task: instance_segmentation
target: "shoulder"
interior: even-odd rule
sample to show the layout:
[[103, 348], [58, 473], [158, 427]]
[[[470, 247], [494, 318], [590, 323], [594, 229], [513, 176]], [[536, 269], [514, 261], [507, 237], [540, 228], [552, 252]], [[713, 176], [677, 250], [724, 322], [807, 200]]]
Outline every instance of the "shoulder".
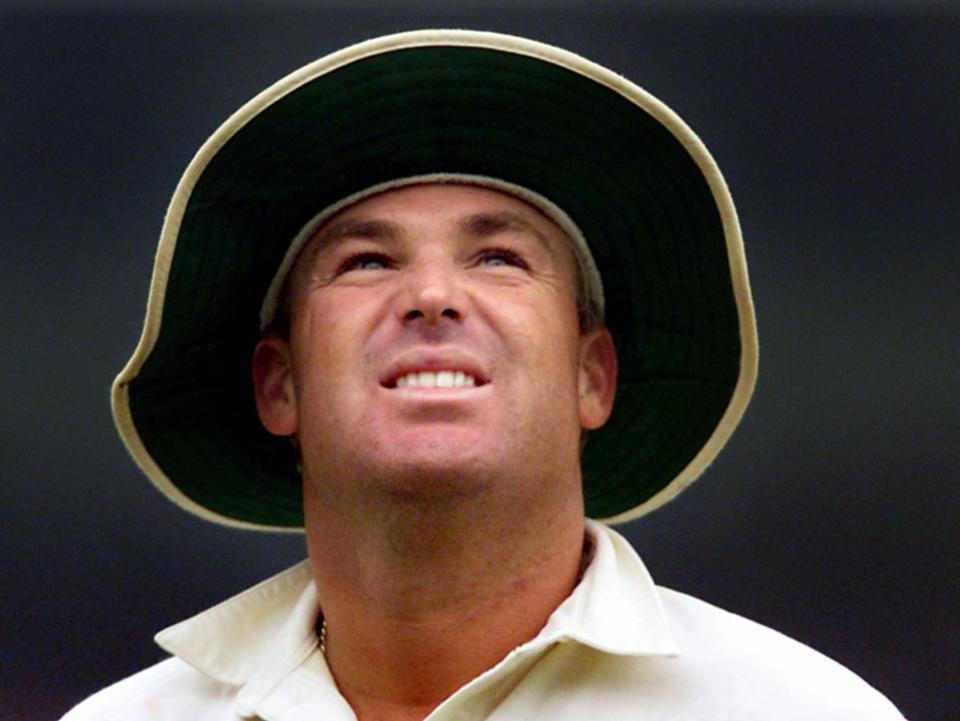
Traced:
[[682, 593], [659, 587], [659, 594], [671, 629], [681, 650], [680, 660], [706, 685], [709, 693], [736, 699], [745, 706], [781, 719], [822, 718], [871, 721], [902, 720], [902, 716], [888, 699], [853, 672], [819, 652], [772, 629]]
[[94, 694], [69, 711], [60, 721], [170, 721], [188, 718], [198, 721], [204, 719], [231, 718], [233, 694], [229, 693], [230, 687], [196, 670], [178, 658], [170, 658], [124, 679]]

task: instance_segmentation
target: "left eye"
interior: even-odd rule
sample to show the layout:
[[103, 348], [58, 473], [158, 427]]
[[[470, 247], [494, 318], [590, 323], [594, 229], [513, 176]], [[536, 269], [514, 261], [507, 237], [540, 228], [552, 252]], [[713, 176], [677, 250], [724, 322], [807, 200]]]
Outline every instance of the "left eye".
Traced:
[[529, 267], [527, 263], [516, 253], [510, 250], [501, 248], [492, 248], [480, 252], [478, 263], [485, 266], [512, 266], [524, 269]]

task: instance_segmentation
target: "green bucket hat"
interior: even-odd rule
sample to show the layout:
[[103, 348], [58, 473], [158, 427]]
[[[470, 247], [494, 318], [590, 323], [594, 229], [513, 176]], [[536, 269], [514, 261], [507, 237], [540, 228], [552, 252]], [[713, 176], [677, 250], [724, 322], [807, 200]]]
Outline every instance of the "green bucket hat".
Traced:
[[693, 132], [667, 106], [619, 75], [567, 51], [516, 37], [483, 32], [442, 30], [401, 33], [353, 45], [299, 69], [256, 96], [227, 120], [198, 151], [176, 189], [162, 229], [141, 341], [113, 386], [113, 411], [118, 430], [134, 459], [159, 489], [180, 506], [209, 520], [245, 528], [300, 529], [303, 525], [300, 480], [291, 443], [262, 429], [255, 406], [249, 361], [261, 330], [261, 311], [294, 239], [323, 211], [377, 188], [425, 177], [465, 177], [515, 192], [545, 210], [558, 209], [589, 247], [586, 264], [595, 263], [602, 279], [606, 318], [620, 358], [617, 398], [609, 423], [588, 435], [582, 462], [587, 515], [608, 522], [626, 522], [662, 505], [694, 481], [716, 456], [740, 420], [755, 384], [757, 362], [756, 328], [738, 222], [729, 192], [713, 159]]

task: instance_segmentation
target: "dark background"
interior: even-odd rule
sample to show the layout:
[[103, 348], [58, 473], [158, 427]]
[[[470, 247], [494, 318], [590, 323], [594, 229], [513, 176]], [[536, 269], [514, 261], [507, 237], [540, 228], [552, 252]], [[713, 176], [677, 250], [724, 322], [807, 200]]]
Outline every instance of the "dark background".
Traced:
[[2, 322], [2, 572], [0, 708], [5, 719], [52, 719], [101, 686], [161, 658], [151, 633], [283, 568], [303, 555], [301, 537], [237, 532], [196, 520], [163, 499], [136, 470], [112, 429], [107, 390], [139, 337], [156, 237], [178, 176], [202, 141], [238, 106], [281, 75], [336, 48], [375, 35], [429, 25], [516, 32], [577, 51], [631, 77], [677, 110], [703, 138], [727, 176], [741, 215], [760, 325], [761, 371], [756, 397], [733, 441], [705, 476], [676, 502], [625, 528], [657, 580], [767, 624], [836, 657], [888, 695], [912, 719], [960, 719], [956, 672], [960, 665], [960, 543], [960, 334], [960, 3], [835, 3], [460, 2], [454, 10], [439, 2], [223, 3], [0, 5], [0, 318]]

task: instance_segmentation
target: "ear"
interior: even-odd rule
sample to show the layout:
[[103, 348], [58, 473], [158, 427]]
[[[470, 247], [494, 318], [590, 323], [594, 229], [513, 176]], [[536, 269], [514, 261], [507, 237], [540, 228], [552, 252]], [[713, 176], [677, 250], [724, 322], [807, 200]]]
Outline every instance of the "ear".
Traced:
[[289, 343], [276, 333], [268, 332], [262, 336], [254, 351], [252, 361], [252, 369], [255, 397], [259, 417], [266, 430], [276, 435], [287, 436], [294, 434], [297, 429], [297, 410]]
[[593, 429], [601, 427], [608, 419], [612, 410], [616, 388], [617, 372], [617, 357], [612, 337], [607, 327], [601, 327], [582, 335], [580, 343], [579, 372], [579, 414], [581, 426], [585, 429]]

